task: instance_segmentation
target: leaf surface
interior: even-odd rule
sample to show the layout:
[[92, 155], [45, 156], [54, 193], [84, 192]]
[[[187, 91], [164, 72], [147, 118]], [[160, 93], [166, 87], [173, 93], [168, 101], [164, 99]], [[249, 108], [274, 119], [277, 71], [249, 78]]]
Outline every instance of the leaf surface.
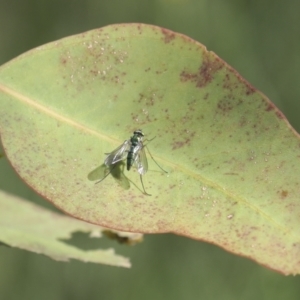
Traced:
[[[8, 158], [15, 169], [30, 186], [61, 209], [77, 218], [107, 227], [126, 231], [150, 233], [172, 232], [217, 244], [228, 250], [251, 258], [271, 268], [287, 274], [300, 272], [300, 233], [299, 170], [300, 148], [299, 138], [280, 111], [266, 98], [216, 55], [197, 42], [183, 35], [153, 26], [140, 24], [120, 24], [106, 27], [63, 39], [37, 48], [4, 65], [0, 70], [0, 125], [2, 142]], [[148, 155], [149, 170], [142, 180], [149, 197], [143, 193], [139, 173], [119, 167], [98, 184], [94, 181], [107, 173], [103, 165], [106, 155], [130, 138], [135, 129], [142, 129], [148, 139], [147, 146], [157, 162], [168, 174], [163, 173]]]

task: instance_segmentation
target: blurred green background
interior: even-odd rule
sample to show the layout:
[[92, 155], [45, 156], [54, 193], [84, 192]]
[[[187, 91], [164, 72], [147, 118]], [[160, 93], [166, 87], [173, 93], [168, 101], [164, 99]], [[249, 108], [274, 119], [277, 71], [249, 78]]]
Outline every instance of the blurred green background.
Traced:
[[[253, 85], [267, 95], [283, 112], [296, 130], [300, 131], [300, 118], [298, 118], [300, 89], [297, 73], [300, 68], [300, 2], [295, 0], [278, 1], [260, 0], [118, 0], [0, 0], [0, 65], [26, 51], [43, 44], [71, 35], [114, 23], [139, 22], [157, 25], [185, 34], [202, 43], [232, 66]], [[232, 255], [215, 246], [173, 235], [148, 235], [142, 244], [133, 247], [121, 246], [112, 241], [105, 241], [93, 246], [116, 247], [118, 252], [131, 258], [133, 266], [130, 270], [73, 261], [69, 263], [55, 262], [46, 257], [15, 249], [0, 246], [0, 300], [11, 300], [24, 299], [29, 300], [92, 299], [174, 299], [241, 299], [245, 300], [260, 299], [300, 299], [300, 277], [286, 277], [266, 269], [247, 259]], [[34, 194], [14, 173], [6, 160], [2, 159], [0, 163], [0, 188], [34, 201], [49, 208], [51, 206]], [[80, 237], [82, 244], [86, 242], [85, 237]]]

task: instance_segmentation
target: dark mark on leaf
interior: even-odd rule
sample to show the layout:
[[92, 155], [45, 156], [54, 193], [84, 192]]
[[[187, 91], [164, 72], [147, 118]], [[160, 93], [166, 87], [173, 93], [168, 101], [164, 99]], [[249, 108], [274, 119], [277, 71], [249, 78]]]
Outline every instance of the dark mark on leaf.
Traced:
[[275, 109], [275, 108], [274, 104], [270, 103], [269, 102], [266, 108], [266, 111], [271, 111]]
[[205, 86], [213, 80], [215, 74], [224, 67], [224, 65], [221, 60], [217, 57], [215, 57], [205, 56], [203, 61], [197, 73], [193, 73], [186, 70], [183, 70], [180, 74], [180, 78], [181, 82], [185, 82], [190, 81], [195, 83], [197, 88], [201, 88]]
[[288, 191], [286, 190], [282, 190], [277, 192], [280, 196], [282, 200], [283, 199], [287, 197], [288, 195]]
[[161, 31], [164, 37], [164, 42], [166, 43], [170, 43], [174, 38], [175, 40], [175, 33], [166, 29], [162, 28]]

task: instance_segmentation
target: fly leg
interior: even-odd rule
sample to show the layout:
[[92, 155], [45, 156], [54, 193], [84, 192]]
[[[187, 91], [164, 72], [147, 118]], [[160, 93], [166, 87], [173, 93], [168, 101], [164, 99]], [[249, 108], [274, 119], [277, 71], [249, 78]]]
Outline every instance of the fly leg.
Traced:
[[144, 187], [143, 180], [142, 179], [142, 175], [140, 175], [140, 178], [143, 189], [145, 194], [149, 196], [151, 196], [151, 194], [147, 193]]
[[100, 180], [94, 183], [97, 184], [103, 181], [107, 176], [111, 174], [111, 173], [115, 167], [116, 165], [111, 166], [113, 167], [109, 167], [109, 172]]
[[[144, 145], [145, 148], [147, 148], [147, 150], [150, 156], [155, 163], [164, 173], [169, 173], [163, 169], [156, 161], [149, 150], [150, 149], [146, 146], [148, 145]], [[155, 138], [151, 139], [150, 141], [154, 139]]]

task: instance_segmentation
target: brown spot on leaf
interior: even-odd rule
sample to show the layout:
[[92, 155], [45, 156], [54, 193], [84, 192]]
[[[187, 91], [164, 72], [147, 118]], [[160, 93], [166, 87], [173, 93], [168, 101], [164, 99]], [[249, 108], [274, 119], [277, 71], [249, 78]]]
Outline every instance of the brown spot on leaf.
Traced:
[[186, 140], [177, 140], [172, 143], [172, 150], [174, 150], [184, 147], [185, 145], [189, 145], [191, 141], [191, 139], [189, 136], [184, 139]]
[[172, 145], [172, 150], [175, 150], [180, 148], [184, 146], [185, 143], [182, 141], [175, 141]]
[[281, 199], [285, 199], [288, 195], [288, 191], [286, 190], [282, 190], [277, 192], [279, 195]]
[[60, 59], [60, 61], [62, 65], [66, 65], [67, 63], [67, 58], [64, 56], [63, 55]]
[[203, 61], [200, 67], [198, 72], [195, 73], [184, 70], [181, 72], [180, 77], [181, 82], [185, 82], [190, 81], [196, 84], [196, 87], [201, 88], [205, 86], [213, 80], [215, 73], [222, 69], [224, 65], [221, 60], [217, 57], [207, 56], [205, 56]]
[[276, 113], [277, 117], [281, 119], [284, 119], [285, 117], [283, 113], [281, 111], [277, 110]]
[[231, 102], [226, 99], [223, 99], [219, 100], [219, 101], [217, 105], [218, 109], [222, 111], [224, 113], [231, 111], [233, 108], [232, 102]]
[[175, 40], [175, 33], [166, 29], [162, 28], [161, 31], [164, 37], [164, 42], [166, 43], [170, 43], [174, 38]]
[[272, 103], [268, 103], [266, 109], [266, 111], [271, 111], [275, 109], [275, 105]]
[[247, 82], [245, 82], [246, 84], [247, 89], [246, 94], [247, 95], [251, 95], [256, 91], [254, 87], [252, 86]]

